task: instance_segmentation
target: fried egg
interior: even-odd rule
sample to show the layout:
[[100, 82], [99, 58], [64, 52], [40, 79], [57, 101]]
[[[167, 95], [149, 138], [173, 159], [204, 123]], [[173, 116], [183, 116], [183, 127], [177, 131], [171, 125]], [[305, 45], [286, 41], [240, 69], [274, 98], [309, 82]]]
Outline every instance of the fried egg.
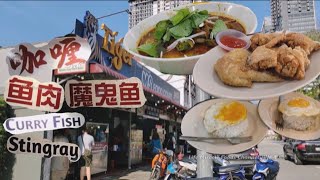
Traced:
[[244, 104], [241, 103], [237, 101], [234, 101], [230, 102], [221, 102], [214, 104], [205, 112], [204, 125], [206, 129], [209, 133], [212, 133], [220, 137], [232, 137], [240, 135], [247, 127], [248, 126], [247, 119], [247, 110]]
[[279, 104], [278, 110], [282, 113], [287, 116], [314, 116], [319, 114], [320, 113], [320, 109], [317, 107], [315, 103], [306, 99], [301, 97], [296, 97], [298, 98], [293, 98], [285, 100]]

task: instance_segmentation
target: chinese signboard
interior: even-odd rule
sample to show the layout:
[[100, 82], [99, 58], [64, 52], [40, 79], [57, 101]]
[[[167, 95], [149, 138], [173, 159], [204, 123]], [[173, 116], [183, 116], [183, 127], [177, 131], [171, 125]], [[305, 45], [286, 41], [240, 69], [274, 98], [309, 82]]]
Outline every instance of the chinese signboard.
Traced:
[[87, 61], [91, 53], [90, 47], [88, 43], [85, 39], [76, 36], [72, 37], [57, 38], [50, 41], [48, 45], [38, 48], [30, 44], [20, 44], [10, 51], [7, 56], [6, 59], [7, 62], [11, 71], [10, 75], [25, 75], [34, 74], [38, 69], [43, 68], [48, 70], [57, 69], [58, 73], [73, 73], [86, 72]]
[[66, 101], [68, 105], [72, 108], [80, 107], [84, 106], [89, 107], [106, 107], [111, 108], [115, 107], [130, 108], [135, 108], [143, 106], [145, 103], [146, 99], [144, 95], [141, 81], [137, 78], [131, 78], [123, 80], [103, 80], [81, 81], [71, 80], [67, 82], [65, 87], [66, 95]]
[[46, 131], [59, 129], [70, 128], [78, 128], [84, 125], [85, 121], [85, 119], [83, 115], [79, 113], [50, 113], [50, 114], [21, 117], [10, 118], [5, 121], [3, 125], [6, 131], [12, 134], [19, 134], [31, 132], [42, 131]]
[[5, 100], [9, 105], [25, 107], [31, 109], [43, 111], [56, 112], [60, 110], [63, 104], [64, 98], [64, 92], [63, 87], [56, 83], [52, 82], [45, 83], [41, 83], [36, 80], [32, 78], [25, 77], [19, 76], [11, 76], [6, 85], [4, 95]]

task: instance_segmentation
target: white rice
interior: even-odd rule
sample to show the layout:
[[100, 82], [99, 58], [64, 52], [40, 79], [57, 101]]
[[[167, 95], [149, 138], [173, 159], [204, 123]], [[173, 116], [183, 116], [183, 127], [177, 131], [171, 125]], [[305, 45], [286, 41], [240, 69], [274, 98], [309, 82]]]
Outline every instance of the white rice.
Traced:
[[299, 131], [303, 131], [315, 129], [316, 128], [319, 120], [317, 117], [318, 116], [288, 116], [284, 114], [283, 113], [284, 126], [285, 128], [292, 129]]

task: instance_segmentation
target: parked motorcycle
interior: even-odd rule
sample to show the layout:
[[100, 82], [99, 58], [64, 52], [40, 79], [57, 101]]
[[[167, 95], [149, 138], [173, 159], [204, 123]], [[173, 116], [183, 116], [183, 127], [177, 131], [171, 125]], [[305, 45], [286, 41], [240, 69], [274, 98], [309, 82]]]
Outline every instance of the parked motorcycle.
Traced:
[[167, 168], [167, 173], [165, 178], [163, 179], [166, 180], [184, 180], [190, 178], [195, 178], [196, 176], [196, 170], [197, 164], [193, 162], [185, 162], [177, 160], [175, 161], [170, 163]]
[[214, 174], [214, 179], [221, 180], [245, 180], [245, 171], [243, 166], [239, 165], [229, 165], [225, 166], [215, 167], [213, 168]]
[[277, 161], [273, 161], [272, 159], [261, 157], [260, 157], [256, 159], [256, 162], [254, 166], [253, 171], [254, 174], [252, 179], [255, 180], [275, 180], [277, 175], [279, 171], [279, 164]]
[[171, 161], [173, 156], [173, 152], [170, 150], [166, 150], [168, 151], [158, 151], [160, 152], [156, 155], [155, 156], [152, 161], [152, 171], [150, 175], [150, 180], [157, 180], [164, 176], [166, 171], [167, 166], [170, 162]]

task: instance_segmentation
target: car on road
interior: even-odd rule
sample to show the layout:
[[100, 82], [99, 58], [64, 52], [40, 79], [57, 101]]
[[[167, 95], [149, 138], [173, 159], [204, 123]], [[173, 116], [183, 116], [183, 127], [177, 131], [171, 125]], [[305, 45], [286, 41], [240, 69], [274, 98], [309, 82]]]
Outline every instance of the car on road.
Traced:
[[285, 139], [285, 143], [283, 147], [284, 154], [284, 158], [285, 160], [292, 159], [295, 164], [297, 165], [301, 165], [306, 162], [309, 161], [316, 162], [320, 162], [320, 139], [315, 140], [311, 141], [301, 141], [290, 139]]

